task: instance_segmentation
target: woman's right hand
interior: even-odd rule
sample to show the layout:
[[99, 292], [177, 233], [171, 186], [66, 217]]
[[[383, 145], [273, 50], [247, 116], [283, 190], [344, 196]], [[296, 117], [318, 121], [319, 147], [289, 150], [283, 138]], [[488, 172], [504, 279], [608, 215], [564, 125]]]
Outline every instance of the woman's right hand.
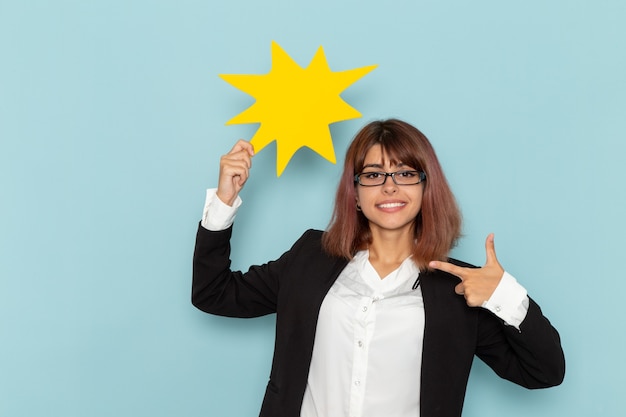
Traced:
[[250, 142], [243, 140], [239, 140], [229, 152], [221, 157], [218, 187], [216, 194], [219, 199], [227, 205], [232, 206], [248, 178], [252, 160], [252, 156], [254, 156], [254, 148]]

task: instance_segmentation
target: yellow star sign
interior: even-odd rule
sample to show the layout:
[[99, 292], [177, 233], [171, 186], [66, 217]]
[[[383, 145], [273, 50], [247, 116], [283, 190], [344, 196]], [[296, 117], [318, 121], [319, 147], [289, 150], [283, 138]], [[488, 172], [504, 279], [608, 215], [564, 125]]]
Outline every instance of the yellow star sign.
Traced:
[[276, 42], [272, 42], [272, 65], [269, 73], [260, 75], [220, 74], [220, 78], [257, 99], [254, 104], [227, 122], [229, 124], [261, 123], [251, 141], [257, 152], [273, 141], [277, 140], [277, 176], [281, 175], [293, 155], [302, 147], [307, 146], [334, 164], [336, 161], [329, 126], [332, 123], [360, 117], [360, 113], [341, 98], [340, 93], [353, 83], [374, 69], [376, 65], [336, 72], [331, 71], [321, 45], [307, 68], [300, 67]]

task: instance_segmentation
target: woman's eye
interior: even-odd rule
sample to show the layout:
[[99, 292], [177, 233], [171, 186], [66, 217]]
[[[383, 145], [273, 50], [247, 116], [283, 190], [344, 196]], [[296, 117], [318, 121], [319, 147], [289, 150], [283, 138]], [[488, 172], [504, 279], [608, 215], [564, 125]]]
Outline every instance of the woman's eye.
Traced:
[[416, 176], [416, 171], [403, 171], [399, 172], [395, 175], [398, 175], [405, 178], [411, 178]]
[[366, 173], [364, 174], [366, 178], [371, 179], [375, 179], [379, 178], [381, 174], [377, 172], [373, 172], [371, 173]]

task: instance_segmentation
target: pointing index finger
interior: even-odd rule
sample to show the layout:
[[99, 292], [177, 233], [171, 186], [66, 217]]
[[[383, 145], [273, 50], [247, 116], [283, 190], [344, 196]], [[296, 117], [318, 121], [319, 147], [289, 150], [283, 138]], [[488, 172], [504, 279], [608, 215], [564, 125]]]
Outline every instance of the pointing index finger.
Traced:
[[463, 273], [463, 268], [452, 264], [448, 262], [438, 261], [432, 261], [428, 264], [431, 268], [438, 269], [456, 276], [463, 281], [464, 279], [462, 275]]

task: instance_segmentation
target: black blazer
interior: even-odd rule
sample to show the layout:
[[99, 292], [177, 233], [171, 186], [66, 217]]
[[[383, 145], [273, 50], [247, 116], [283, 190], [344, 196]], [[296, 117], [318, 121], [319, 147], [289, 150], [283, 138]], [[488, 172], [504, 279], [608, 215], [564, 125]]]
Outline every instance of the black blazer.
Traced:
[[[245, 273], [230, 270], [230, 239], [232, 228], [217, 232], [209, 231], [200, 226], [197, 233], [193, 265], [192, 303], [201, 310], [213, 314], [232, 317], [255, 317], [277, 312], [275, 347], [270, 377], [260, 413], [261, 417], [299, 417], [311, 360], [319, 309], [326, 294], [347, 263], [345, 259], [327, 256], [321, 248], [321, 231], [309, 230], [279, 259], [260, 266], [253, 266]], [[461, 415], [467, 382], [474, 355], [478, 356], [500, 376], [528, 388], [542, 388], [560, 384], [564, 376], [565, 366], [559, 335], [542, 314], [538, 305], [531, 300], [527, 316], [518, 330], [509, 326], [485, 309], [468, 307], [463, 297], [455, 294], [454, 287], [459, 282], [458, 278], [441, 271], [420, 274], [425, 314], [425, 322], [421, 379], [420, 405], [422, 417], [449, 417]], [[452, 259], [458, 265], [467, 265]]]

